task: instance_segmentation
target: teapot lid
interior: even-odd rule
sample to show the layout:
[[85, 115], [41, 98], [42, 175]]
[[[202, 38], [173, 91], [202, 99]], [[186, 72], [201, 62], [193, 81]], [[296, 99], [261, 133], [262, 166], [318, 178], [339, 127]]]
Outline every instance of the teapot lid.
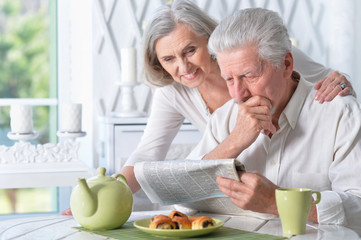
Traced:
[[91, 177], [93, 178], [88, 179], [88, 181], [93, 182], [101, 182], [109, 181], [113, 181], [117, 180], [112, 177], [108, 176], [106, 176], [106, 169], [104, 167], [100, 167], [98, 168], [97, 169], [97, 176]]
[[103, 176], [105, 176], [106, 170], [104, 167], [101, 167], [97, 169], [98, 177]]
[[125, 183], [127, 186], [128, 184], [126, 178], [121, 174], [114, 174], [111, 176], [106, 176], [106, 170], [104, 167], [100, 167], [96, 169], [98, 170], [97, 171], [98, 175], [91, 178], [87, 181], [94, 182], [102, 182], [115, 181], [120, 182], [118, 181]]

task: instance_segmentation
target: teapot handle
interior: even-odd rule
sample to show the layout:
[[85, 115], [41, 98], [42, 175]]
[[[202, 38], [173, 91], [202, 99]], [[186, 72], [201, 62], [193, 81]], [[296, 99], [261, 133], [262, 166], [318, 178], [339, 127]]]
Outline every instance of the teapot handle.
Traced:
[[119, 174], [113, 174], [112, 177], [120, 181], [122, 181], [126, 184], [128, 185], [128, 183], [126, 179], [122, 174], [118, 173]]

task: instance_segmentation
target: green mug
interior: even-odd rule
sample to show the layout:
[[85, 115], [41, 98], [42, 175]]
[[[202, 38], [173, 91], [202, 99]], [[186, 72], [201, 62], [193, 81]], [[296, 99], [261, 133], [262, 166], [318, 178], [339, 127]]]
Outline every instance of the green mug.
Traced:
[[[306, 224], [310, 209], [312, 205], [319, 203], [321, 199], [321, 195], [319, 191], [314, 191], [310, 189], [304, 188], [281, 188], [276, 190], [276, 202], [279, 215], [281, 220], [282, 226], [283, 234], [287, 236], [294, 235], [305, 234], [306, 230]], [[317, 199], [313, 202], [312, 194], [317, 194]]]

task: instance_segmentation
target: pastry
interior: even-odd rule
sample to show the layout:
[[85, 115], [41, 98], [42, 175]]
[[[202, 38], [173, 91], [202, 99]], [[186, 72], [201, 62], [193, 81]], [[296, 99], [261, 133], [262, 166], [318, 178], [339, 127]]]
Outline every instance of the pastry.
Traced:
[[205, 216], [197, 216], [189, 217], [185, 214], [181, 212], [177, 211], [172, 211], [168, 216], [160, 214], [153, 217], [149, 225], [149, 228], [156, 229], [201, 229], [211, 227], [216, 225], [216, 223], [212, 218]]
[[168, 216], [160, 214], [161, 215], [157, 215], [151, 219], [153, 220], [151, 221], [155, 221], [156, 220], [165, 218], [170, 220], [172, 219], [168, 217]]
[[172, 219], [166, 218], [160, 218], [154, 221], [151, 221], [149, 225], [149, 228], [156, 229], [176, 229], [177, 227], [176, 223], [171, 220]]
[[176, 216], [172, 218], [172, 221], [176, 223], [177, 227], [177, 229], [192, 229], [192, 224], [190, 220], [189, 221], [188, 217], [182, 217]]
[[206, 216], [203, 216], [199, 217], [193, 217], [192, 225], [192, 229], [201, 229], [211, 227], [216, 225], [215, 221], [211, 218]]
[[175, 210], [173, 211], [169, 214], [170, 219], [171, 218], [172, 218], [176, 216], [181, 217], [187, 217], [187, 215], [181, 212]]
[[203, 217], [201, 216], [192, 216], [187, 218], [192, 222], [198, 219], [199, 218]]

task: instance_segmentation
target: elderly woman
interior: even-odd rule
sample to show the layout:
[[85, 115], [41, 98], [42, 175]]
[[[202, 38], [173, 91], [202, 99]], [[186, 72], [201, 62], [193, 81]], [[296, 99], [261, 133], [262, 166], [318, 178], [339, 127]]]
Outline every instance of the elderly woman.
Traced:
[[[225, 81], [221, 76], [219, 67], [216, 61], [209, 53], [207, 47], [209, 37], [217, 25], [217, 23], [190, 1], [175, 1], [172, 5], [165, 5], [158, 9], [153, 18], [148, 23], [144, 35], [144, 62], [146, 79], [152, 84], [161, 87], [155, 91], [152, 108], [144, 134], [137, 148], [129, 158], [121, 172], [126, 177], [133, 192], [137, 191], [140, 187], [134, 176], [133, 167], [136, 162], [147, 161], [164, 160], [171, 143], [186, 118], [203, 133], [207, 122], [215, 110], [231, 99]], [[295, 47], [292, 51], [295, 61], [295, 68], [308, 81], [313, 82], [317, 79], [327, 78], [314, 86], [319, 90], [315, 98], [321, 103], [332, 100], [338, 94], [342, 96], [354, 93], [353, 89], [344, 76], [313, 61]]]

